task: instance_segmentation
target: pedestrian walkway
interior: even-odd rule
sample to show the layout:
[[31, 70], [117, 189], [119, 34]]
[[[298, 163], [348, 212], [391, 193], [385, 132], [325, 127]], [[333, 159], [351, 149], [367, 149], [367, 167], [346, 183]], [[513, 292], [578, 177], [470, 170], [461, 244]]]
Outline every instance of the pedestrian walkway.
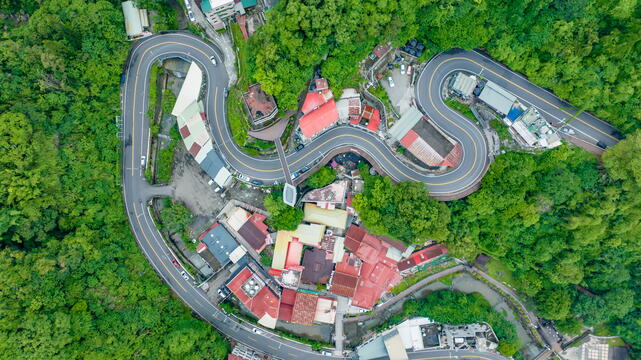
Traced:
[[283, 171], [285, 179], [285, 182], [293, 186], [292, 181], [291, 174], [289, 169], [284, 151], [282, 144], [280, 140], [276, 140], [275, 142], [280, 161]]
[[343, 324], [344, 316], [349, 305], [349, 302], [347, 298], [342, 296], [337, 296], [337, 305], [335, 323], [335, 356], [343, 356], [344, 342], [345, 337], [344, 332]]

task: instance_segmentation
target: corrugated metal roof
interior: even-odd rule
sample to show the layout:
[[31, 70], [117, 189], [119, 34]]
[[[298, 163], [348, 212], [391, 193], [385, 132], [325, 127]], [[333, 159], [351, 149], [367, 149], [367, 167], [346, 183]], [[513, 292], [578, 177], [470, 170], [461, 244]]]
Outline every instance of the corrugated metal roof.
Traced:
[[[173, 109], [172, 110], [172, 115], [177, 116], [183, 112], [190, 104], [198, 99], [202, 82], [202, 71], [193, 61], [190, 66]], [[206, 1], [208, 4], [208, 0], [203, 0], [203, 5]]]
[[309, 138], [326, 128], [338, 120], [339, 120], [339, 116], [334, 98], [300, 118], [299, 123], [300, 128], [304, 135]]
[[421, 119], [423, 115], [418, 109], [414, 107], [410, 107], [401, 117], [398, 121], [397, 120], [389, 131], [390, 136], [398, 141], [400, 141], [407, 132], [415, 126], [417, 122]]
[[121, 3], [125, 20], [126, 32], [128, 36], [133, 36], [140, 35], [143, 31], [140, 15], [139, 9], [135, 5], [133, 1], [126, 1]]
[[346, 211], [338, 209], [331, 210], [319, 208], [319, 207], [313, 204], [309, 203], [305, 203], [304, 210], [304, 221], [325, 225], [331, 227], [342, 229], [346, 229], [348, 215]]
[[488, 81], [483, 89], [480, 94], [479, 99], [501, 114], [504, 115], [508, 114], [512, 106], [517, 99], [515, 96], [496, 84], [490, 81]]

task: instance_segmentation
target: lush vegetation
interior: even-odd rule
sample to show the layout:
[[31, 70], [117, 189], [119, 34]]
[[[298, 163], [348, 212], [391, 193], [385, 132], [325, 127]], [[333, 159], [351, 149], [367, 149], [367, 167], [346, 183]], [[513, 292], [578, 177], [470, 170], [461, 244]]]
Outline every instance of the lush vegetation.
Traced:
[[336, 179], [336, 171], [328, 166], [324, 166], [314, 173], [308, 177], [305, 184], [312, 188], [320, 188], [330, 184]]
[[[480, 252], [487, 253], [500, 260], [511, 273], [511, 282], [523, 293], [535, 299], [539, 314], [549, 319], [557, 320], [566, 329], [576, 332], [581, 323], [593, 326], [604, 322], [631, 343], [639, 345], [639, 337], [632, 330], [641, 318], [638, 306], [634, 301], [641, 293], [637, 268], [641, 265], [641, 243], [639, 237], [641, 217], [641, 177], [638, 171], [641, 152], [641, 133], [637, 133], [604, 154], [602, 168], [595, 158], [582, 150], [565, 146], [537, 155], [510, 153], [498, 157], [483, 180], [481, 189], [464, 200], [449, 203], [452, 213], [451, 234], [447, 242], [453, 255], [470, 259]], [[576, 285], [588, 289], [594, 296], [578, 291]]]
[[181, 142], [181, 138], [177, 126], [173, 126], [170, 130], [170, 138], [168, 143], [165, 148], [159, 149], [156, 167], [156, 179], [161, 183], [169, 183], [171, 180], [172, 170], [175, 156], [176, 148]]
[[186, 246], [191, 250], [195, 250], [196, 245], [190, 241], [189, 231], [188, 227], [192, 222], [194, 216], [190, 210], [181, 203], [167, 198], [163, 199], [163, 205], [160, 211], [160, 222], [159, 227], [162, 229], [167, 231], [170, 235], [179, 234]]
[[425, 298], [418, 300], [410, 300], [404, 303], [402, 312], [390, 318], [388, 324], [400, 323], [404, 319], [419, 316], [430, 318], [436, 322], [455, 325], [485, 322], [492, 327], [499, 340], [498, 352], [506, 356], [513, 356], [520, 347], [520, 342], [517, 336], [515, 325], [506, 320], [503, 314], [496, 312], [485, 298], [479, 293], [468, 294], [444, 290], [431, 293]]
[[[381, 3], [371, 0], [353, 1], [281, 0], [275, 9], [267, 13], [268, 22], [250, 40], [250, 72], [266, 91], [274, 95], [282, 108], [295, 109], [298, 98], [315, 67], [320, 65], [322, 73], [336, 92], [352, 82], [361, 60], [379, 43], [387, 41], [402, 44], [411, 38], [417, 38], [427, 45], [424, 58], [434, 52], [459, 47], [467, 49], [483, 47], [496, 59], [529, 76], [534, 82], [552, 90], [581, 109], [587, 109], [612, 122], [626, 132], [638, 127], [641, 116], [641, 85], [636, 65], [641, 51], [637, 35], [641, 32], [641, 6], [637, 1], [557, 0], [528, 0], [517, 4], [496, 0], [413, 0]], [[321, 27], [315, 19], [324, 19]]]
[[[373, 234], [384, 235], [409, 243], [421, 244], [430, 239], [442, 241], [446, 239], [448, 234], [447, 225], [450, 221], [450, 212], [445, 204], [427, 196], [430, 194], [424, 184], [408, 181], [393, 183], [389, 177], [378, 176], [369, 174], [369, 168], [363, 164], [359, 168], [365, 182], [364, 192], [356, 195], [352, 204], [362, 219], [364, 224]], [[406, 219], [406, 221], [399, 221], [399, 219]]]
[[270, 226], [278, 230], [295, 230], [302, 221], [304, 216], [303, 212], [300, 208], [292, 207], [284, 203], [282, 198], [283, 194], [282, 190], [276, 190], [264, 197], [264, 207], [269, 213], [269, 217], [267, 221]]
[[181, 359], [226, 358], [227, 344], [207, 323], [195, 319], [158, 278], [143, 256], [131, 234], [121, 198], [119, 142], [114, 117], [120, 112], [119, 76], [129, 48], [125, 35], [120, 2], [67, 0], [45, 0], [40, 2], [4, 1], [0, 6], [4, 12], [26, 11], [30, 19], [18, 24], [4, 18], [0, 38], [0, 274], [0, 348], [3, 358], [28, 359]]
[[451, 108], [455, 110], [469, 119], [473, 121], [478, 121], [468, 105], [462, 103], [453, 98], [447, 98], [446, 100], [445, 98], [445, 103]]

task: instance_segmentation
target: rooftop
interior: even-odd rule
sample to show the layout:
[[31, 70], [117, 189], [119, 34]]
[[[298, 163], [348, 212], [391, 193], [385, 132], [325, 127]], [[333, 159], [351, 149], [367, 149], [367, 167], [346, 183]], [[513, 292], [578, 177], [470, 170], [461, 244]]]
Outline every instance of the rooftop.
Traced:
[[448, 253], [448, 249], [444, 246], [440, 244], [436, 244], [417, 251], [411, 254], [407, 259], [403, 260], [398, 263], [398, 270], [403, 271], [410, 269], [415, 266], [423, 264], [431, 261], [443, 255]]
[[276, 115], [277, 107], [274, 97], [264, 92], [259, 83], [250, 86], [247, 92], [243, 94], [243, 99], [249, 111], [252, 122], [256, 124], [259, 124], [272, 118]]
[[342, 229], [346, 229], [348, 215], [345, 210], [335, 209], [332, 210], [328, 209], [323, 209], [311, 203], [305, 203], [304, 208], [304, 221], [320, 224], [335, 228]]
[[335, 294], [351, 298], [354, 296], [358, 282], [358, 277], [335, 271], [332, 277], [331, 282], [330, 291]]
[[517, 100], [516, 96], [515, 96], [493, 82], [489, 81], [488, 80], [480, 94], [479, 99], [504, 116], [508, 114], [513, 105]]
[[316, 311], [315, 312], [314, 321], [323, 323], [334, 324], [336, 315], [337, 301], [331, 298], [325, 297], [319, 297], [318, 299]]
[[316, 109], [304, 115], [299, 120], [299, 126], [304, 135], [309, 138], [326, 128], [338, 120], [339, 120], [339, 117], [335, 101], [331, 99]]
[[345, 199], [347, 187], [347, 181], [343, 180], [344, 181], [339, 181], [318, 189], [315, 189], [305, 194], [302, 200], [304, 202], [327, 202], [337, 204], [341, 204], [345, 202]]
[[296, 299], [293, 308], [293, 314], [290, 322], [306, 325], [312, 325], [314, 320], [318, 299], [318, 295], [306, 292], [299, 291], [296, 295]]
[[227, 284], [228, 289], [255, 315], [259, 318], [259, 323], [270, 328], [274, 328], [276, 320], [278, 316], [279, 306], [279, 299], [258, 275], [254, 274], [248, 267], [244, 267], [241, 271], [236, 274]]
[[330, 275], [334, 268], [334, 264], [331, 257], [328, 260], [327, 251], [317, 248], [307, 249], [304, 252], [302, 264], [304, 268], [302, 272], [301, 281], [312, 284], [326, 284], [329, 280]]
[[214, 256], [221, 266], [228, 264], [231, 261], [235, 263], [245, 252], [243, 248], [239, 246], [239, 245], [229, 232], [222, 226], [216, 222], [210, 229], [200, 236], [199, 240], [206, 244], [208, 249]]

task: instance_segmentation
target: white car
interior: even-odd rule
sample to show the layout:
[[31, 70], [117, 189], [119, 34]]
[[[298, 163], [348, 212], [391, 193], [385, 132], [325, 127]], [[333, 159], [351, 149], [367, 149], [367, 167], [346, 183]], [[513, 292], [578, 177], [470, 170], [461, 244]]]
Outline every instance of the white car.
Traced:
[[188, 281], [189, 279], [189, 277], [185, 271], [183, 271], [182, 270], [181, 275], [184, 279]]
[[144, 156], [141, 156], [141, 167], [144, 167], [145, 165], [146, 160], [146, 156], [142, 155]]
[[191, 22], [195, 22], [196, 20], [194, 15], [192, 11], [190, 9], [188, 12], [188, 17]]
[[412, 70], [412, 66], [408, 66], [407, 69], [406, 73], [409, 77], [411, 74]]
[[331, 356], [333, 355], [331, 351], [323, 350], [321, 352], [322, 355], [327, 356]]
[[252, 328], [252, 332], [256, 333], [257, 334], [262, 334], [262, 331], [257, 328], [253, 327], [255, 328]]
[[401, 64], [400, 67], [400, 71], [401, 75], [404, 75], [406, 71], [406, 69], [405, 64]]
[[217, 64], [217, 62], [215, 56], [211, 56], [210, 59], [210, 60], [215, 67]]
[[189, 1], [187, 0], [184, 1], [184, 2], [187, 10], [191, 10], [191, 5]]
[[394, 82], [391, 76], [388, 77], [389, 86], [392, 88], [395, 86]]

